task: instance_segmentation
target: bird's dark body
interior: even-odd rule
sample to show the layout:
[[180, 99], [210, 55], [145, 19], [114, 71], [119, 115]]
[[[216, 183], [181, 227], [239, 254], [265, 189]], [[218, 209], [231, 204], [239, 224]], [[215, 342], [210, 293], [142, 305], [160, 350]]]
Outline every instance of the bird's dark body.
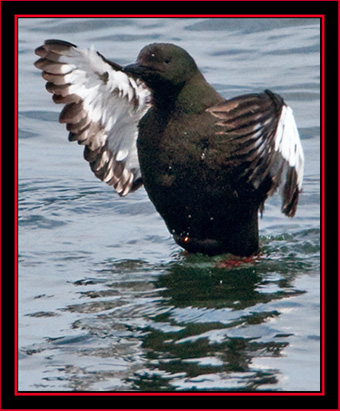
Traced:
[[[217, 104], [224, 100], [216, 91], [212, 96], [214, 100], [188, 110], [187, 106], [181, 107], [179, 95], [174, 105], [163, 105], [152, 107], [139, 124], [139, 136], [137, 142], [138, 152], [144, 186], [151, 200], [162, 217], [177, 243], [190, 252], [199, 252], [211, 255], [220, 254], [226, 250], [237, 255], [250, 255], [258, 251], [258, 209], [265, 199], [265, 193], [254, 189], [240, 180], [238, 171], [241, 165], [240, 161], [228, 161], [231, 155], [225, 135], [218, 135], [219, 128], [216, 124], [216, 119], [206, 110], [210, 105]], [[204, 94], [199, 101], [204, 102]]]
[[257, 252], [259, 247], [258, 214], [266, 199], [280, 187], [283, 199], [282, 212], [291, 218], [295, 215], [302, 182], [304, 157], [292, 111], [279, 96], [267, 90], [262, 93], [245, 95], [226, 100], [207, 82], [191, 56], [181, 47], [165, 43], [155, 43], [144, 47], [138, 55], [136, 63], [123, 67], [106, 59], [92, 50], [81, 51], [73, 44], [58, 40], [48, 40], [35, 51], [41, 57], [35, 64], [41, 70], [55, 102], [65, 104], [60, 116], [60, 121], [67, 124], [69, 139], [85, 146], [84, 156], [96, 176], [111, 185], [123, 196], [136, 190], [143, 184], [149, 196], [177, 243], [190, 252], [199, 252], [211, 255], [226, 253], [248, 256]]

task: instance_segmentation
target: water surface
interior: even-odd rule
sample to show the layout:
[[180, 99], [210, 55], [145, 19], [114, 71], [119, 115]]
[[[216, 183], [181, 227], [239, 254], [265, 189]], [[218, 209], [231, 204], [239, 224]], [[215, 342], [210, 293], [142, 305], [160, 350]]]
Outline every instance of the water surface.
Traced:
[[[320, 100], [320, 28], [318, 19], [270, 18], [263, 19], [233, 18], [124, 19], [120, 18], [91, 19], [21, 18], [19, 24], [19, 390], [31, 391], [178, 391], [197, 390], [220, 391], [318, 391], [320, 387], [320, 128], [319, 122]], [[82, 158], [82, 147], [68, 142], [64, 126], [57, 123], [60, 107], [53, 104], [38, 70], [32, 65], [36, 58], [32, 51], [47, 38], [59, 38], [86, 48], [92, 44], [105, 56], [123, 65], [134, 61], [140, 49], [150, 42], [173, 42], [187, 49], [194, 58], [210, 83], [227, 97], [268, 88], [281, 94], [294, 111], [306, 157], [305, 179], [298, 211], [294, 219], [289, 219], [280, 213], [280, 200], [276, 195], [266, 203], [264, 217], [260, 222], [261, 252], [258, 258], [244, 263], [225, 264], [226, 256], [211, 258], [200, 255], [187, 255], [175, 244], [143, 189], [123, 199], [93, 176], [88, 165]]]

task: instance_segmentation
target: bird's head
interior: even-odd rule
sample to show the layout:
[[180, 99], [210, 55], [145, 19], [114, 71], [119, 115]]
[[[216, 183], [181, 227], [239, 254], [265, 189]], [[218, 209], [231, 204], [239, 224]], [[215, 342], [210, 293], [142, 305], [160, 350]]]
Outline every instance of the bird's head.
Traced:
[[136, 63], [126, 66], [123, 71], [137, 78], [139, 78], [153, 91], [160, 92], [163, 88], [163, 92], [169, 91], [171, 88], [176, 89], [180, 88], [198, 72], [197, 66], [194, 60], [185, 50], [178, 46], [167, 43], [154, 43], [144, 47], [138, 55]]

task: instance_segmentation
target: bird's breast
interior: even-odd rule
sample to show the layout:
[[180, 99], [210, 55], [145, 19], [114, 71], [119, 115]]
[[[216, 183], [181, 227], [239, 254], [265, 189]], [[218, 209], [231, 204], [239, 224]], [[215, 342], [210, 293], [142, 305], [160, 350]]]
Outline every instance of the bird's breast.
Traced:
[[217, 133], [218, 127], [210, 113], [205, 112], [197, 114], [186, 115], [182, 113], [168, 115], [152, 110], [143, 118], [139, 126], [139, 134], [137, 142], [138, 154], [144, 185], [149, 194], [153, 192], [158, 192], [162, 189], [172, 194], [180, 196], [187, 190], [206, 190], [225, 191], [229, 183], [230, 169], [227, 161], [229, 149], [228, 142], [223, 135], [223, 143]]

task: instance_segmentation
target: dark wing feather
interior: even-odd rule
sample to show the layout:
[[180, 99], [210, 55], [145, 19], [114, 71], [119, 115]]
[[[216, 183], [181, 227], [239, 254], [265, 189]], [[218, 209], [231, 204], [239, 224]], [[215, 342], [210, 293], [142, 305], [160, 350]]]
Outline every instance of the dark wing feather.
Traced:
[[299, 194], [302, 187], [304, 158], [299, 136], [292, 111], [279, 96], [267, 90], [263, 93], [245, 95], [228, 100], [207, 110], [218, 119], [217, 124], [220, 128], [218, 134], [224, 134], [228, 140], [231, 151], [228, 161], [238, 164], [239, 179], [251, 185], [255, 190], [270, 179], [270, 183], [267, 187], [266, 197], [270, 196], [280, 187], [283, 200], [282, 212], [291, 217], [295, 215]]
[[88, 49], [81, 49], [70, 43], [58, 40], [48, 40], [34, 52], [41, 58], [34, 64], [42, 71], [43, 78], [47, 81], [46, 88], [53, 96], [54, 103], [65, 104], [59, 119], [61, 123], [65, 123], [69, 134], [69, 140], [85, 145], [84, 158], [90, 162], [91, 169], [97, 177], [115, 188], [119, 194], [123, 196], [139, 188], [142, 184], [136, 145], [138, 123], [150, 106], [151, 93], [142, 82], [135, 80], [121, 71], [121, 66], [106, 59], [92, 48]]

